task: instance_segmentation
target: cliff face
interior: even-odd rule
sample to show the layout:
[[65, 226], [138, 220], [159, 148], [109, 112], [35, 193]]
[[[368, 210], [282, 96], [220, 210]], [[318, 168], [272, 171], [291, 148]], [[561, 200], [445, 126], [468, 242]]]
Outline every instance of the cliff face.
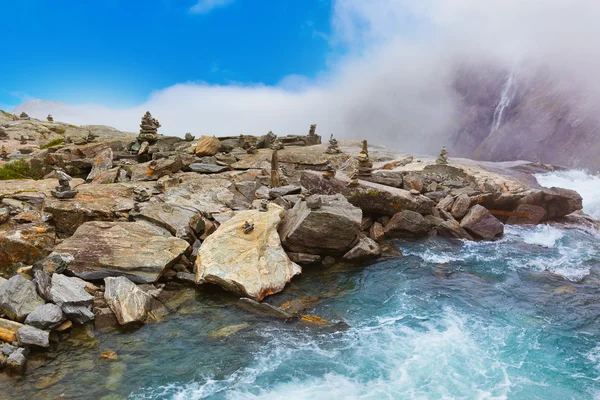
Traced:
[[569, 82], [557, 79], [546, 71], [533, 74], [496, 69], [486, 64], [475, 67], [463, 67], [457, 71], [453, 85], [457, 100], [459, 116], [451, 132], [452, 149], [458, 155], [482, 160], [499, 161], [522, 159], [543, 163], [549, 163], [600, 171], [600, 107], [591, 94]]

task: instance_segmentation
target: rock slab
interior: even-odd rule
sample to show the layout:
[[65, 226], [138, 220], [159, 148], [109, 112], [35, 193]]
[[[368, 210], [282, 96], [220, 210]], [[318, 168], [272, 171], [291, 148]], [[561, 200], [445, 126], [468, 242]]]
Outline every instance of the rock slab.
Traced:
[[81, 324], [94, 320], [94, 315], [91, 308], [92, 308], [94, 298], [85, 290], [86, 284], [78, 279], [68, 277], [64, 275], [56, 273], [52, 275], [50, 294], [51, 301], [61, 308], [65, 315], [72, 321]]
[[115, 315], [119, 324], [123, 325], [136, 324], [142, 324], [147, 320], [149, 312], [151, 312], [155, 299], [135, 285], [132, 281], [124, 277], [110, 277], [105, 279], [105, 289], [104, 298], [108, 305]]
[[11, 278], [0, 287], [0, 310], [4, 313], [11, 319], [21, 322], [32, 312], [39, 306], [44, 304], [43, 298], [39, 297], [36, 291], [36, 287], [34, 283], [17, 274]]

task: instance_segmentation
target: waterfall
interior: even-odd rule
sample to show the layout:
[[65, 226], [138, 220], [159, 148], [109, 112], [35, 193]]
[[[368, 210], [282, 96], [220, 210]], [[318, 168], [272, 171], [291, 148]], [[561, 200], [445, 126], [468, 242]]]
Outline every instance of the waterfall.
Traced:
[[515, 75], [512, 71], [508, 76], [505, 83], [501, 96], [500, 100], [494, 112], [493, 121], [490, 133], [494, 132], [500, 127], [502, 120], [503, 115], [505, 110], [510, 104], [516, 91], [516, 79]]

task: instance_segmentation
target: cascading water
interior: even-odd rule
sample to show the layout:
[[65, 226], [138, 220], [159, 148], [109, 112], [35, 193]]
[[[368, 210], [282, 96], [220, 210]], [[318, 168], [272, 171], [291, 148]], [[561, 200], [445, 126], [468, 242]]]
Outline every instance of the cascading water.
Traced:
[[592, 175], [583, 171], [575, 170], [568, 170], [536, 175], [536, 179], [542, 186], [549, 187], [558, 187], [570, 189], [577, 191], [583, 198], [584, 211], [589, 215], [600, 220], [600, 176]]
[[516, 90], [516, 74], [512, 71], [508, 76], [505, 83], [502, 91], [500, 100], [498, 103], [494, 112], [493, 120], [490, 133], [494, 132], [500, 128], [505, 111], [510, 104], [515, 94]]

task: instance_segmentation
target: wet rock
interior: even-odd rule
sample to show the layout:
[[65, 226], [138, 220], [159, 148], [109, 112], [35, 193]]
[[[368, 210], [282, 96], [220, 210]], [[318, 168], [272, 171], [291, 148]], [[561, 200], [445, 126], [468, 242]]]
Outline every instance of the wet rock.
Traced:
[[537, 205], [545, 209], [546, 213], [543, 220], [553, 220], [570, 214], [583, 208], [582, 198], [576, 191], [567, 189], [553, 187], [551, 188], [545, 188], [539, 191], [532, 193], [525, 197], [519, 200], [519, 204], [524, 204]]
[[135, 285], [135, 284], [125, 277], [114, 277], [105, 278], [105, 289], [104, 298], [110, 308], [114, 313], [120, 325], [137, 324], [142, 324], [146, 322], [152, 312], [161, 305], [158, 301]]
[[226, 166], [208, 164], [198, 163], [194, 163], [189, 165], [189, 169], [194, 172], [206, 174], [212, 174], [219, 173], [231, 170], [230, 166]]
[[[277, 227], [284, 213], [282, 208], [274, 204], [269, 204], [266, 212], [255, 210], [241, 211], [222, 225], [202, 243], [195, 265], [197, 282], [207, 282], [216, 284], [231, 292], [255, 299], [260, 300], [269, 295], [281, 291], [290, 280], [294, 276], [302, 272], [300, 266], [292, 262], [282, 248], [279, 236], [277, 232]], [[245, 221], [252, 221], [255, 229], [247, 235], [243, 231]]]
[[291, 252], [287, 253], [290, 259], [290, 260], [298, 264], [304, 265], [309, 264], [315, 264], [320, 262], [322, 258], [321, 256], [312, 254], [302, 253], [295, 253]]
[[8, 343], [12, 343], [17, 340], [16, 333], [20, 328], [24, 326], [23, 324], [6, 319], [0, 318], [0, 340]]
[[460, 225], [457, 221], [453, 220], [445, 220], [435, 228], [440, 236], [457, 238], [460, 239], [464, 239], [473, 240], [473, 237], [464, 229]]
[[0, 310], [11, 319], [21, 322], [33, 311], [40, 305], [44, 304], [43, 299], [37, 295], [35, 284], [19, 275], [15, 275], [8, 280], [5, 284], [0, 287]]
[[379, 246], [373, 239], [366, 237], [359, 239], [358, 244], [344, 255], [343, 258], [345, 261], [354, 262], [358, 262], [373, 258], [378, 258], [381, 254], [381, 250]]
[[89, 183], [105, 172], [113, 168], [113, 150], [109, 147], [100, 152], [93, 161], [92, 170], [88, 175], [86, 179]]
[[212, 156], [216, 155], [220, 150], [221, 146], [221, 142], [217, 138], [213, 136], [202, 136], [198, 141], [195, 150], [196, 157]]
[[408, 236], [413, 235], [419, 236], [426, 235], [431, 229], [431, 224], [420, 214], [409, 210], [405, 210], [394, 215], [385, 228], [385, 235], [388, 237]]
[[249, 329], [252, 325], [245, 323], [241, 323], [243, 324], [230, 325], [213, 331], [208, 334], [208, 337], [213, 340], [224, 339], [244, 330]]
[[266, 303], [260, 303], [252, 299], [248, 298], [241, 298], [236, 304], [236, 306], [256, 314], [267, 317], [285, 320], [289, 319], [294, 317], [294, 315], [277, 307], [271, 305]]
[[546, 214], [546, 210], [542, 207], [533, 205], [525, 204], [520, 204], [515, 211], [521, 213], [529, 214], [529, 218], [525, 217], [519, 217], [513, 216], [509, 217], [506, 223], [510, 225], [536, 225], [543, 221]]
[[502, 236], [504, 232], [504, 225], [485, 208], [479, 205], [474, 205], [469, 211], [465, 217], [461, 221], [460, 226], [468, 232], [478, 238], [489, 240]]
[[65, 315], [72, 321], [79, 324], [83, 324], [94, 319], [94, 315], [92, 311], [92, 306], [94, 298], [85, 290], [85, 284], [78, 280], [61, 274], [54, 274], [52, 277], [52, 283], [50, 293], [51, 301], [60, 307]]
[[107, 306], [108, 307], [94, 307], [94, 328], [100, 330], [112, 327], [118, 326], [118, 322], [115, 315], [111, 309]]
[[348, 187], [349, 180], [341, 178], [325, 179], [318, 173], [311, 171], [302, 171], [301, 176], [301, 183], [309, 192], [317, 194], [335, 194], [340, 193], [344, 195], [350, 203], [359, 208], [366, 214], [387, 215], [391, 216], [402, 210], [409, 210], [417, 212], [421, 214], [430, 214], [432, 209], [435, 204], [431, 199], [421, 195], [411, 195], [409, 191], [403, 189], [395, 188], [362, 180], [359, 180], [359, 185]]
[[315, 254], [334, 254], [341, 255], [348, 251], [356, 242], [362, 220], [362, 211], [352, 205], [341, 195], [333, 196], [320, 196], [323, 205], [317, 209], [310, 209], [306, 202], [299, 202], [285, 216], [279, 228], [279, 233], [282, 242], [286, 249], [292, 252]]
[[376, 241], [377, 242], [381, 242], [385, 240], [385, 230], [382, 224], [378, 222], [374, 222], [370, 229], [369, 234], [370, 238]]
[[269, 199], [275, 199], [278, 197], [286, 196], [287, 195], [300, 194], [302, 190], [303, 189], [299, 186], [293, 185], [286, 185], [288, 186], [283, 186], [270, 189], [269, 192]]
[[465, 194], [462, 194], [457, 197], [453, 203], [451, 210], [452, 216], [456, 219], [461, 219], [468, 212], [471, 202], [471, 200], [469, 196]]
[[6, 365], [6, 369], [11, 372], [17, 374], [24, 374], [26, 370], [27, 366], [27, 350], [24, 348], [18, 348], [10, 354], [7, 360]]
[[27, 347], [38, 347], [47, 348], [50, 346], [49, 339], [49, 332], [36, 328], [32, 326], [25, 325], [17, 331], [17, 340], [20, 346]]
[[29, 314], [25, 320], [25, 324], [29, 325], [36, 328], [44, 330], [50, 330], [60, 325], [66, 318], [60, 307], [54, 304], [48, 303], [37, 307], [34, 311]]
[[60, 255], [67, 260], [69, 270], [82, 279], [90, 280], [101, 279], [111, 276], [125, 276], [137, 283], [153, 283], [160, 277], [164, 270], [174, 265], [179, 257], [188, 250], [189, 244], [184, 240], [178, 238], [163, 236], [163, 232], [144, 222], [87, 222], [79, 227], [73, 236], [65, 240], [55, 248], [55, 253]]

